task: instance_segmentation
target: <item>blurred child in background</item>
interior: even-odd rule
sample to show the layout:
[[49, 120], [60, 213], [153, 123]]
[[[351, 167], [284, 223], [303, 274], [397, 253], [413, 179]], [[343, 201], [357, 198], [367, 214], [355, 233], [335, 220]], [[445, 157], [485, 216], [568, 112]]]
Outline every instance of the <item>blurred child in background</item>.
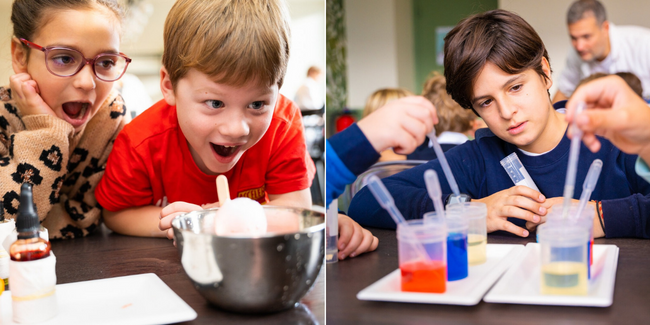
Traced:
[[[436, 108], [439, 123], [435, 125], [436, 137], [441, 146], [442, 150], [446, 151], [469, 140], [474, 138], [474, 127], [477, 117], [471, 110], [465, 110], [449, 96], [446, 90], [446, 81], [444, 76], [434, 72], [425, 82], [422, 93], [423, 96], [433, 103]], [[431, 140], [427, 137], [423, 143], [412, 153], [406, 156], [408, 160], [432, 160], [437, 158]]]
[[[398, 88], [384, 88], [374, 91], [368, 98], [362, 113], [362, 118], [367, 116], [374, 112], [388, 103], [394, 100], [409, 96], [415, 95], [406, 89]], [[407, 156], [395, 153], [392, 148], [388, 148], [380, 152], [381, 157], [379, 159], [380, 162], [387, 161], [405, 160]]]

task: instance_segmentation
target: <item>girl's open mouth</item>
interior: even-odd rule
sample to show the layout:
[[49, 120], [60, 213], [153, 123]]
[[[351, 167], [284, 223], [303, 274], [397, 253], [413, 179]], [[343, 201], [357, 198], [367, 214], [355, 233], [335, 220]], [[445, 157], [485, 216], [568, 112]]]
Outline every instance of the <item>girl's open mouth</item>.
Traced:
[[84, 118], [88, 109], [90, 105], [89, 103], [81, 102], [67, 102], [62, 105], [62, 108], [65, 114], [71, 119], [75, 120], [79, 120]]
[[88, 121], [92, 104], [88, 102], [67, 102], [62, 104], [62, 114], [61, 118], [72, 125], [77, 131]]

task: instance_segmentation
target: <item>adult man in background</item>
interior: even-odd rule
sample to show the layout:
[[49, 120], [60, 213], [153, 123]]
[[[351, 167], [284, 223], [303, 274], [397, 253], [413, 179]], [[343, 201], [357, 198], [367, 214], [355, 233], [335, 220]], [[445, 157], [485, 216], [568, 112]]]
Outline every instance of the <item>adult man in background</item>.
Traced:
[[607, 21], [605, 9], [598, 0], [581, 0], [575, 2], [571, 5], [567, 14], [567, 22], [573, 48], [568, 54], [565, 69], [561, 74], [558, 80], [558, 90], [553, 98], [553, 102], [568, 98], [582, 79], [598, 72], [613, 74], [619, 72], [632, 72], [641, 80], [644, 90], [643, 96], [646, 100], [650, 99], [650, 29], [636, 26], [617, 26]]
[[308, 70], [306, 79], [304, 83], [297, 91], [294, 100], [303, 112], [324, 109], [324, 86], [320, 81], [321, 71], [322, 70], [315, 66], [311, 66]]

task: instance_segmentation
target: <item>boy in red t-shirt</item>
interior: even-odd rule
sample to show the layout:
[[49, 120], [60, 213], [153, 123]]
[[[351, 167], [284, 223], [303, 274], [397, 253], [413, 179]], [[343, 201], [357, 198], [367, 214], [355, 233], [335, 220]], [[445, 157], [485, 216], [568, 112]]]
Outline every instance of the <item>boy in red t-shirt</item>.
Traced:
[[172, 236], [170, 221], [178, 213], [201, 209], [200, 205], [214, 204], [217, 200], [216, 175], [223, 174], [228, 178], [231, 197], [245, 197], [276, 205], [311, 207], [310, 185], [316, 170], [306, 150], [299, 108], [277, 92], [283, 81], [289, 55], [289, 22], [286, 7], [279, 1], [270, 1], [264, 4], [247, 1], [231, 2], [217, 1], [178, 0], [174, 5], [165, 21], [163, 65], [161, 72], [161, 88], [164, 98], [128, 124], [117, 138], [106, 166], [106, 171], [95, 193], [98, 202], [104, 209], [104, 221], [109, 228], [119, 233], [138, 236]]

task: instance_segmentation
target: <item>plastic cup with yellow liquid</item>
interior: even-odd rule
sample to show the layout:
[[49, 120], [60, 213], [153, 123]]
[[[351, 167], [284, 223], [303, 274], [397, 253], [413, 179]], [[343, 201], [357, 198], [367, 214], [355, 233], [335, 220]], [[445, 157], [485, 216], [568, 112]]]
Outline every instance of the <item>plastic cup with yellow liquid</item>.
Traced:
[[486, 227], [487, 207], [484, 203], [476, 202], [464, 202], [448, 205], [446, 212], [448, 216], [461, 216], [467, 219], [469, 225], [467, 233], [468, 243], [468, 259], [469, 265], [478, 265], [486, 262], [487, 258], [486, 250], [487, 246], [487, 231]]

